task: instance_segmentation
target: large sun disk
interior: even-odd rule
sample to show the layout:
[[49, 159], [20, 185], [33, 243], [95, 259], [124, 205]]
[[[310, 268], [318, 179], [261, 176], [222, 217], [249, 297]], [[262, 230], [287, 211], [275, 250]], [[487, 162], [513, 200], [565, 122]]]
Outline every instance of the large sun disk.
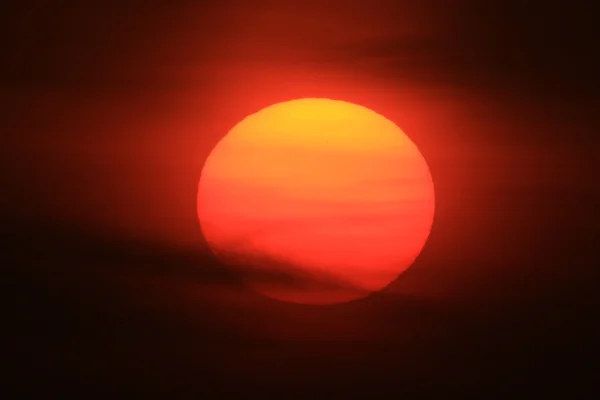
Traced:
[[[353, 300], [385, 287], [411, 265], [424, 246], [432, 224], [434, 209], [433, 185], [427, 164], [415, 145], [393, 122], [364, 107], [345, 102], [326, 99], [300, 99], [273, 105], [243, 119], [219, 142], [208, 158], [203, 169], [198, 192], [198, 214], [204, 236], [217, 257], [240, 272], [250, 287], [270, 297], [293, 302], [322, 304]], [[281, 279], [283, 273], [292, 280]]]

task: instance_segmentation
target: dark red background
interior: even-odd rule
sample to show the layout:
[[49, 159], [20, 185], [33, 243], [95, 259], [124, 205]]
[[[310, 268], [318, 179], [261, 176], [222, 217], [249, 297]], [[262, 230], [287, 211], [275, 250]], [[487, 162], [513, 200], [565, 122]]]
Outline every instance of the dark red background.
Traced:
[[[388, 391], [428, 393], [461, 390], [518, 392], [523, 386], [555, 391], [558, 384], [570, 394], [589, 393], [595, 370], [592, 349], [595, 289], [597, 179], [592, 160], [597, 144], [598, 64], [593, 57], [596, 34], [587, 4], [550, 2], [432, 1], [419, 2], [389, 1], [292, 1], [152, 2], [16, 2], [2, 11], [2, 87], [1, 206], [6, 330], [9, 334], [7, 389], [52, 391], [64, 389], [159, 392], [235, 391], [246, 396], [274, 389], [323, 395], [333, 390], [345, 393]], [[276, 303], [247, 291], [206, 250], [196, 218], [196, 188], [203, 160], [220, 137], [243, 116], [275, 102], [300, 97], [332, 97], [363, 104], [391, 118], [413, 139], [429, 162], [436, 189], [437, 209], [431, 237], [414, 267], [382, 293], [360, 302], [323, 308]]]

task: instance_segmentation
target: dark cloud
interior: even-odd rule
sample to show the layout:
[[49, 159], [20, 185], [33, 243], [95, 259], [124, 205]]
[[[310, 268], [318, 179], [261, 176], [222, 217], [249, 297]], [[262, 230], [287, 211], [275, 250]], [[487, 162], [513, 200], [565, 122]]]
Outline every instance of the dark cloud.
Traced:
[[[237, 255], [235, 243], [220, 253], [220, 260], [207, 250], [202, 250], [196, 247], [177, 246], [166, 243], [146, 241], [83, 230], [75, 226], [37, 221], [28, 222], [5, 218], [1, 234], [9, 248], [5, 255], [10, 262], [8, 267], [20, 265], [24, 262], [30, 263], [31, 267], [30, 273], [35, 274], [44, 271], [36, 263], [48, 263], [60, 274], [77, 274], [95, 271], [101, 274], [112, 274], [118, 279], [119, 275], [134, 275], [166, 278], [199, 285], [221, 285], [225, 290], [239, 288], [239, 281], [244, 279], [267, 282], [275, 284], [312, 287], [324, 285], [333, 290], [363, 290], [347, 282], [328, 276], [324, 273], [318, 277], [309, 275], [295, 276], [292, 271], [296, 269], [285, 261], [269, 257], [262, 259], [251, 260], [249, 254]], [[249, 267], [258, 263], [268, 265], [265, 269], [241, 268], [245, 263], [249, 263]], [[220, 262], [232, 258], [232, 266], [238, 266], [235, 271], [228, 271], [228, 267]], [[83, 271], [76, 272], [72, 268], [83, 268]]]

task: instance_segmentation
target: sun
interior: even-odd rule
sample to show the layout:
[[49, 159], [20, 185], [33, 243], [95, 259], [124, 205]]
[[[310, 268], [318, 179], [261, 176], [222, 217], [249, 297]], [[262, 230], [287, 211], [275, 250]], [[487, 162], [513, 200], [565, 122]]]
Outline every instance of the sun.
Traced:
[[411, 265], [422, 250], [431, 230], [435, 206], [434, 188], [428, 165], [416, 146], [401, 129], [385, 117], [365, 107], [347, 102], [320, 98], [307, 98], [274, 104], [246, 117], [231, 129], [214, 148], [205, 162], [198, 187], [197, 210], [202, 232], [213, 253], [226, 265], [238, 272], [248, 287], [268, 297], [289, 302], [311, 304], [333, 304], [363, 298], [386, 287]]

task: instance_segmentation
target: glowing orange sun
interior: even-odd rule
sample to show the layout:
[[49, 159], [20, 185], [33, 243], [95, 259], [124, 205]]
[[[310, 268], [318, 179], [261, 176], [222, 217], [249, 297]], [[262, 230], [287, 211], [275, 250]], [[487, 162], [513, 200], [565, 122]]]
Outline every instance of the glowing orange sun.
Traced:
[[250, 288], [271, 298], [297, 303], [326, 304], [345, 302], [365, 297], [384, 288], [410, 266], [423, 248], [431, 229], [435, 204], [433, 184], [427, 164], [417, 148], [398, 126], [370, 109], [343, 101], [310, 98], [278, 103], [250, 115], [237, 124], [216, 146], [206, 161], [199, 184], [197, 210], [202, 230], [211, 249], [221, 261], [238, 272]]

